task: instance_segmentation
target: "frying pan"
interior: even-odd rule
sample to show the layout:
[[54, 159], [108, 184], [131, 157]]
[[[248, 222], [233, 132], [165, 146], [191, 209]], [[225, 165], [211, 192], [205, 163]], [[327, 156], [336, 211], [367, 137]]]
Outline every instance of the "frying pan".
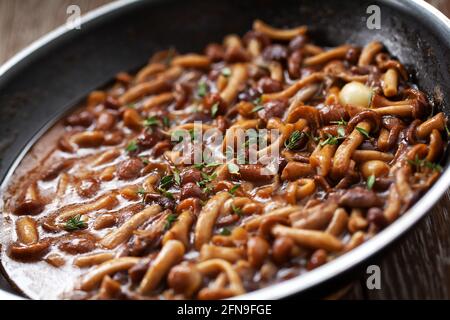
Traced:
[[[241, 34], [251, 28], [252, 21], [257, 18], [279, 27], [289, 27], [305, 24], [310, 26], [312, 38], [322, 45], [332, 46], [344, 43], [363, 45], [374, 40], [382, 41], [391, 54], [403, 62], [422, 91], [427, 92], [436, 109], [450, 114], [450, 23], [448, 19], [429, 5], [419, 0], [336, 1], [330, 0], [252, 0], [248, 1], [232, 0], [201, 1], [163, 0], [157, 1], [118, 1], [91, 12], [82, 19], [81, 30], [68, 30], [62, 27], [49, 34], [21, 52], [0, 68], [0, 179], [4, 188], [12, 172], [33, 142], [60, 114], [73, 106], [90, 91], [107, 83], [117, 72], [125, 70], [133, 71], [144, 64], [154, 51], [175, 47], [180, 52], [199, 51], [209, 42], [220, 41], [224, 35], [231, 33]], [[276, 299], [290, 297], [322, 297], [342, 287], [364, 266], [378, 258], [427, 213], [450, 185], [450, 171], [447, 154], [442, 164], [444, 168], [442, 176], [428, 192], [404, 215], [374, 238], [339, 258], [306, 274], [240, 297], [250, 299]], [[367, 9], [371, 4], [380, 7], [380, 29], [367, 28]], [[20, 293], [12, 289], [4, 279], [0, 279], [0, 298], [21, 298]]]

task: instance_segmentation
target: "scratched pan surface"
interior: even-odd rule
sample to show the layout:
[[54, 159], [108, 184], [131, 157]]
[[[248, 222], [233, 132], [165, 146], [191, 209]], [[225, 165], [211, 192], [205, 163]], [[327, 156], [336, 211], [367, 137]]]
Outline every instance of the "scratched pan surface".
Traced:
[[[59, 29], [24, 51], [0, 68], [0, 179], [3, 188], [7, 183], [9, 175], [26, 151], [47, 125], [72, 106], [90, 91], [105, 84], [119, 71], [134, 70], [145, 63], [152, 52], [174, 46], [181, 52], [201, 50], [207, 43], [221, 40], [224, 35], [231, 33], [241, 34], [250, 28], [253, 20], [259, 18], [275, 26], [286, 27], [304, 24], [311, 26], [312, 38], [322, 44], [331, 46], [347, 42], [362, 45], [373, 40], [381, 40], [390, 52], [405, 64], [422, 90], [428, 93], [436, 108], [450, 115], [450, 25], [448, 20], [429, 6], [417, 0], [357, 1], [293, 0], [289, 1], [261, 0], [241, 1], [237, 0], [193, 1], [164, 0], [160, 1], [120, 1], [99, 9], [85, 18], [81, 30], [68, 31]], [[334, 292], [349, 282], [361, 267], [380, 256], [425, 215], [450, 184], [450, 170], [447, 165], [448, 154], [443, 164], [446, 170], [440, 179], [426, 195], [401, 218], [374, 238], [351, 252], [309, 273], [241, 297], [275, 299], [289, 297], [322, 297]], [[366, 25], [367, 7], [373, 3], [381, 8], [381, 29], [369, 30]], [[6, 282], [7, 275], [0, 275], [0, 298], [17, 298], [25, 296]]]

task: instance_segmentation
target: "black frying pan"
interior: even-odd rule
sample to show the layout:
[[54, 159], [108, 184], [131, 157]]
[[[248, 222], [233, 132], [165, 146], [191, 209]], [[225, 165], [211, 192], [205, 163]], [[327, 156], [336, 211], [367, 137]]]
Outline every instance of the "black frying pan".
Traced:
[[[436, 108], [450, 115], [450, 22], [419, 0], [352, 1], [298, 0], [283, 1], [277, 0], [243, 0], [187, 1], [165, 0], [161, 1], [122, 1], [99, 10], [81, 26], [81, 30], [60, 31], [53, 35], [51, 41], [42, 41], [23, 54], [15, 58], [0, 69], [0, 180], [4, 180], [16, 159], [40, 129], [57, 115], [71, 107], [91, 90], [105, 84], [119, 71], [134, 70], [145, 63], [150, 55], [158, 50], [176, 47], [180, 52], [201, 50], [208, 42], [220, 41], [224, 35], [231, 33], [241, 34], [250, 28], [253, 20], [257, 17], [277, 27], [286, 27], [304, 24], [310, 26], [312, 37], [322, 45], [332, 46], [344, 43], [363, 45], [373, 40], [381, 40], [390, 52], [404, 63], [421, 90], [428, 93]], [[373, 239], [342, 257], [305, 275], [254, 293], [246, 298], [279, 298], [295, 295], [305, 297], [321, 297], [338, 289], [348, 281], [358, 268], [368, 263], [378, 255], [419, 220], [447, 188], [450, 181], [450, 169], [447, 168], [438, 182], [408, 213]], [[381, 29], [367, 29], [366, 18], [371, 15], [365, 12], [370, 4], [381, 8]], [[4, 280], [0, 280], [0, 288], [11, 291]]]

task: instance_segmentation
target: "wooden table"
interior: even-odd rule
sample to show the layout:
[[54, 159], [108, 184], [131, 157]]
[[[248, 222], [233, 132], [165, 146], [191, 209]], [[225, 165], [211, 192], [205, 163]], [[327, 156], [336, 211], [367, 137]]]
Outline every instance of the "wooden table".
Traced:
[[[381, 290], [366, 290], [366, 280], [364, 274], [359, 282], [355, 282], [345, 297], [355, 299], [450, 299], [450, 215], [447, 209], [450, 205], [450, 192], [447, 192], [426, 218], [422, 220], [414, 230], [408, 234], [379, 263], [381, 270]], [[0, 65], [19, 50], [49, 31], [64, 23], [67, 18], [66, 8], [73, 3], [80, 7], [83, 14], [112, 0], [45, 0], [0, 0]], [[429, 2], [437, 7], [450, 17], [450, 0], [430, 0]]]

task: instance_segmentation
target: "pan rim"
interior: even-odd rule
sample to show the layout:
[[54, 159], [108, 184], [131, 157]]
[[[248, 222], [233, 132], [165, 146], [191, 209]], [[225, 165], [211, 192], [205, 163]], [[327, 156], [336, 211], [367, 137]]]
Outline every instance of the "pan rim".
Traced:
[[[427, 214], [430, 209], [436, 204], [450, 185], [450, 166], [447, 166], [441, 176], [432, 187], [420, 199], [417, 203], [391, 225], [371, 239], [351, 251], [316, 269], [288, 280], [233, 298], [239, 300], [281, 299], [306, 290], [325, 282], [360, 264], [393, 242], [407, 231], [416, 223]], [[0, 66], [0, 80], [4, 78], [22, 62], [44, 47], [72, 31], [63, 25], [48, 33], [20, 51]], [[92, 21], [106, 14], [144, 0], [118, 0], [95, 9], [80, 18], [82, 24]], [[450, 19], [434, 7], [422, 0], [407, 0], [411, 5], [421, 8], [437, 19], [435, 23], [442, 23], [450, 32]], [[8, 170], [1, 184], [0, 191], [5, 186], [29, 149], [45, 130], [41, 130], [27, 145], [21, 153], [14, 161]], [[24, 297], [0, 289], [0, 299], [25, 299]]]

